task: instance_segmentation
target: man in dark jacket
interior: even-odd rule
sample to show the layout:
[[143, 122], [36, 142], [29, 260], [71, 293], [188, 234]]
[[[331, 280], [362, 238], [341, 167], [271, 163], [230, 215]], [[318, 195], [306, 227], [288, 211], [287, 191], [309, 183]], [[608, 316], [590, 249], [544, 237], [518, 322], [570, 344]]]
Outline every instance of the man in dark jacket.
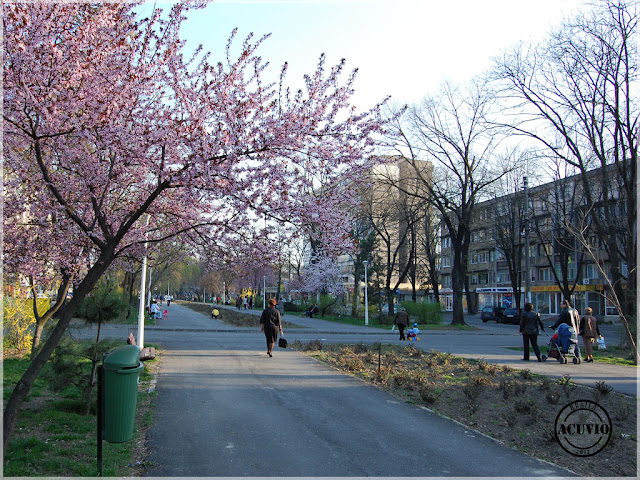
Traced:
[[404, 329], [408, 326], [409, 322], [409, 317], [406, 311], [403, 309], [397, 312], [394, 319], [394, 325], [397, 325], [399, 330], [400, 334], [399, 340], [405, 340]]
[[571, 305], [569, 301], [565, 299], [561, 304], [562, 310], [558, 317], [557, 321], [555, 323], [551, 328], [554, 330], [557, 329], [560, 324], [564, 323], [573, 328], [577, 334], [579, 323], [579, 315], [575, 309], [571, 308]]
[[532, 346], [538, 361], [542, 362], [540, 351], [537, 342], [537, 336], [539, 332], [538, 327], [544, 330], [544, 327], [538, 313], [533, 311], [533, 305], [530, 303], [525, 303], [524, 311], [521, 316], [519, 333], [523, 335], [524, 356], [523, 361], [529, 361], [529, 343]]

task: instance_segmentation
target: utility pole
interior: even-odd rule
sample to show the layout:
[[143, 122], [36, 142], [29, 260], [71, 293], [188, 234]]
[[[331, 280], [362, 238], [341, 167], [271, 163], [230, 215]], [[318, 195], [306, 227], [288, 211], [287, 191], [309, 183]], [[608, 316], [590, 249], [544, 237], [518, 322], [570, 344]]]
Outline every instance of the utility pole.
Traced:
[[529, 230], [530, 221], [529, 214], [528, 180], [526, 175], [523, 177], [524, 195], [524, 217], [525, 239], [525, 302], [531, 303], [531, 284], [530, 286], [531, 276], [530, 253]]
[[369, 323], [368, 312], [368, 287], [367, 270], [368, 260], [367, 262], [366, 260], [362, 262], [364, 266], [364, 270], [365, 284], [364, 286], [365, 290], [365, 306], [364, 304], [365, 310], [365, 325], [367, 325], [367, 327]]

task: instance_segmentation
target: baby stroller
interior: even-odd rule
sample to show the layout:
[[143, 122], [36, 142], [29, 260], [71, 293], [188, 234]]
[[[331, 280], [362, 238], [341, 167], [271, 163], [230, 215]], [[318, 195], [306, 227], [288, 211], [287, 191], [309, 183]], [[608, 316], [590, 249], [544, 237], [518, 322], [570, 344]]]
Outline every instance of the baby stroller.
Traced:
[[574, 364], [580, 364], [581, 362], [580, 350], [578, 344], [577, 334], [574, 328], [571, 327], [566, 324], [560, 324], [556, 333], [549, 341], [549, 357], [545, 355], [541, 356], [542, 361], [546, 361], [548, 358], [554, 358], [559, 362], [564, 364], [568, 363], [568, 358], [571, 357]]

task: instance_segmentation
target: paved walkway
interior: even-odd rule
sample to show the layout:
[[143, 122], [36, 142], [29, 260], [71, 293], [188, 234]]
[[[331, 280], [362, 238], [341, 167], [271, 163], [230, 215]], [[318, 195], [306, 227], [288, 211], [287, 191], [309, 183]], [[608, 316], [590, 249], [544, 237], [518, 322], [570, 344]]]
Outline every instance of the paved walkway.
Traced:
[[[577, 383], [594, 386], [596, 381], [604, 381], [618, 392], [633, 396], [638, 396], [638, 371], [636, 367], [605, 364], [601, 363], [562, 364], [550, 358], [547, 362], [538, 363], [532, 351], [530, 356], [534, 361], [526, 362], [522, 361], [522, 337], [517, 333], [518, 326], [482, 322], [477, 315], [466, 318], [466, 322], [477, 330], [458, 331], [423, 330], [420, 342], [414, 342], [415, 346], [427, 351], [432, 349], [471, 359], [485, 359], [489, 362], [521, 369], [527, 368], [534, 373], [557, 378], [568, 375]], [[299, 340], [303, 342], [314, 340], [321, 340], [328, 343], [371, 343], [378, 342], [401, 343], [398, 339], [398, 333], [390, 330], [361, 325], [354, 325], [323, 320], [319, 318], [300, 317], [296, 315], [284, 314], [284, 320], [303, 328], [286, 328], [285, 335], [290, 341]], [[601, 325], [601, 332], [612, 343], [617, 343], [622, 335], [621, 325]], [[539, 340], [540, 345], [547, 345], [549, 338], [546, 333], [541, 333]], [[445, 315], [445, 323], [451, 323], [451, 313]], [[260, 315], [258, 310], [248, 310], [244, 312]], [[546, 320], [544, 325], [549, 325], [552, 321]], [[584, 351], [580, 338], [580, 343], [583, 355]]]
[[[145, 329], [146, 343], [161, 345], [162, 361], [157, 383], [157, 405], [147, 444], [150, 464], [146, 474], [151, 477], [487, 477], [572, 477], [571, 472], [505, 447], [461, 425], [438, 416], [424, 408], [399, 401], [394, 397], [351, 376], [345, 375], [291, 349], [275, 349], [273, 359], [266, 356], [264, 335], [256, 328], [232, 327], [175, 303], [170, 307], [168, 316]], [[577, 382], [593, 385], [598, 380], [605, 380], [618, 391], [636, 395], [637, 368], [600, 364], [562, 365], [557, 362], [521, 362], [521, 350], [509, 348], [522, 346], [516, 326], [479, 323], [478, 330], [458, 332], [444, 331], [424, 332], [416, 346], [426, 350], [434, 349], [472, 358], [480, 358], [552, 376], [568, 374]], [[400, 343], [397, 333], [386, 330], [286, 315], [285, 320], [299, 326], [284, 329], [289, 342], [317, 340], [325, 342]], [[105, 337], [126, 338], [129, 332], [137, 334], [137, 326], [105, 325], [102, 330]], [[75, 335], [95, 335], [90, 329], [81, 329]]]
[[[572, 476], [571, 472], [505, 447], [455, 422], [443, 418], [424, 408], [408, 404], [381, 390], [289, 349], [275, 349], [273, 359], [266, 356], [264, 335], [257, 329], [232, 329], [184, 307], [172, 305], [169, 317], [147, 331], [148, 343], [162, 343], [162, 361], [157, 384], [158, 395], [153, 425], [148, 435], [149, 466], [145, 475], [152, 477], [435, 477], [500, 477], [504, 476], [555, 477]], [[306, 328], [286, 329], [290, 342], [303, 336], [328, 337], [329, 327], [342, 333], [330, 333], [335, 338], [363, 335], [385, 338], [388, 332], [366, 333], [364, 327], [327, 324], [321, 320], [304, 320]], [[204, 321], [210, 328], [202, 328]]]

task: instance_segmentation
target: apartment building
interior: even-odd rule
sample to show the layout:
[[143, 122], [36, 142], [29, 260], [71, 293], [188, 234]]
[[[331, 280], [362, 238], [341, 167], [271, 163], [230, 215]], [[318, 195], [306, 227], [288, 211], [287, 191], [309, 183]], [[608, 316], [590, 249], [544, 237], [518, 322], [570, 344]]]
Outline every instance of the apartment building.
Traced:
[[[572, 301], [580, 311], [589, 306], [599, 316], [615, 314], [609, 287], [599, 266], [587, 252], [584, 243], [588, 242], [602, 259], [608, 258], [603, 248], [602, 240], [597, 238], [592, 229], [583, 236], [577, 235], [567, 226], [584, 218], [580, 212], [585, 203], [580, 178], [576, 175], [527, 189], [528, 209], [526, 208], [524, 188], [517, 192], [477, 204], [471, 232], [471, 240], [468, 258], [468, 294], [478, 311], [485, 306], [516, 306], [516, 295], [523, 306], [527, 292], [527, 275], [529, 275], [528, 296], [538, 312], [545, 315], [559, 314], [564, 295], [559, 285], [566, 278], [568, 285], [573, 288]], [[441, 260], [442, 296], [445, 309], [451, 310], [453, 295], [451, 288], [452, 248], [447, 230], [443, 229], [441, 240]], [[623, 261], [619, 266], [624, 276], [628, 273], [628, 267]], [[601, 172], [590, 172], [593, 181], [597, 181]], [[602, 263], [607, 271], [611, 267], [605, 259]], [[468, 308], [466, 295], [464, 307]]]

